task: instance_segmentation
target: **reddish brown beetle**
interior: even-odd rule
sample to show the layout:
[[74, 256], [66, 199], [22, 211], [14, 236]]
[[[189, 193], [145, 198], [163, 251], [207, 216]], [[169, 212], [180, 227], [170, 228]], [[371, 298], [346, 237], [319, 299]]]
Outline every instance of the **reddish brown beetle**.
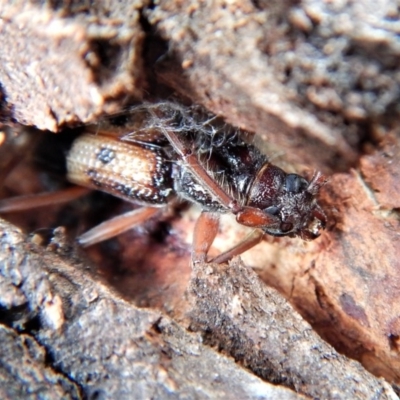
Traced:
[[[198, 107], [186, 108], [175, 103], [167, 102], [136, 107], [129, 114], [134, 120], [128, 132], [112, 125], [89, 128], [75, 140], [67, 156], [68, 180], [84, 187], [104, 191], [144, 207], [105, 222], [82, 235], [78, 240], [85, 246], [107, 239], [147, 219], [174, 200], [181, 199], [199, 204], [203, 211], [196, 225], [193, 243], [192, 261], [204, 261], [218, 231], [219, 213], [232, 212], [240, 224], [259, 229], [254, 234], [230, 251], [214, 260], [222, 262], [234, 255], [239, 254], [258, 243], [264, 233], [276, 236], [299, 236], [307, 241], [318, 237], [326, 222], [326, 218], [316, 199], [319, 189], [324, 183], [324, 178], [318, 173], [309, 181], [297, 174], [288, 174], [278, 167], [269, 163], [267, 158], [253, 145], [244, 140], [245, 133], [225, 124]], [[6, 212], [6, 207], [4, 202], [0, 207], [0, 212]], [[66, 193], [57, 196], [62, 200]]]

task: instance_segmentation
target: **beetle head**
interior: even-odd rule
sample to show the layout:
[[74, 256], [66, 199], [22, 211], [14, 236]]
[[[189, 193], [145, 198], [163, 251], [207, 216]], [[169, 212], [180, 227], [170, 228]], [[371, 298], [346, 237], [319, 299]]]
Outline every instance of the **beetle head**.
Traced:
[[254, 182], [248, 195], [247, 206], [253, 207], [263, 211], [269, 218], [271, 222], [260, 227], [267, 233], [274, 236], [299, 236], [306, 240], [312, 240], [319, 236], [326, 223], [326, 217], [320, 206], [318, 205], [316, 197], [321, 186], [325, 183], [325, 179], [320, 173], [316, 173], [310, 182], [304, 178], [297, 174], [286, 174], [282, 169], [267, 163], [260, 171]]

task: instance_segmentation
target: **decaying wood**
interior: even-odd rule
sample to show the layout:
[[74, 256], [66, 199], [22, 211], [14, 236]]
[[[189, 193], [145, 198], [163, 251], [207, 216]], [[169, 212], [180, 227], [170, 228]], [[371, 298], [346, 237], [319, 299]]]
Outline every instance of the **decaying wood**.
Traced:
[[[69, 398], [150, 398], [166, 399], [171, 398], [268, 398], [298, 399], [305, 398], [286, 389], [277, 387], [264, 382], [237, 366], [232, 360], [220, 355], [201, 343], [200, 336], [187, 333], [170, 319], [155, 311], [139, 309], [120, 298], [86, 271], [84, 264], [70, 265], [56, 254], [39, 247], [25, 239], [17, 229], [2, 221], [0, 229], [0, 255], [2, 314], [2, 346], [7, 345], [8, 352], [2, 351], [2, 390], [11, 397], [26, 396], [34, 398], [41, 386], [43, 391], [49, 392], [47, 398], [59, 398], [63, 395]], [[385, 390], [381, 383], [366, 374], [367, 384], [377, 385], [375, 390]], [[52, 385], [57, 378], [59, 383], [55, 389]], [[14, 348], [14, 357], [8, 357]], [[23, 370], [20, 363], [26, 359]]]
[[[2, 389], [12, 397], [18, 395], [34, 395], [38, 390], [35, 386], [43, 385], [43, 390], [49, 390], [55, 379], [59, 379], [58, 386], [68, 392], [68, 398], [99, 396], [106, 398], [228, 398], [271, 398], [299, 399], [303, 397], [284, 389], [267, 384], [237, 366], [230, 360], [203, 345], [198, 335], [189, 334], [168, 318], [155, 311], [138, 309], [117, 296], [85, 271], [84, 265], [69, 265], [54, 253], [44, 250], [25, 240], [18, 230], [6, 223], [2, 223], [0, 230], [1, 244], [1, 262], [2, 324], [2, 346], [6, 344], [9, 351], [19, 355], [17, 362], [21, 368], [22, 355], [32, 363], [18, 370], [12, 357], [2, 351]], [[48, 398], [60, 398], [60, 393], [53, 386]], [[4, 388], [4, 382], [8, 382], [8, 387]]]
[[106, 2], [89, 7], [82, 2], [64, 6], [62, 1], [59, 9], [23, 1], [9, 2], [1, 0], [0, 23], [2, 45], [0, 49], [0, 63], [1, 85], [8, 102], [12, 105], [13, 116], [18, 122], [44, 129], [57, 131], [61, 125], [91, 121], [101, 113], [118, 111], [126, 96], [139, 97], [143, 88], [142, 43], [144, 36], [139, 24], [139, 9], [145, 4], [140, 2], [129, 2], [124, 6], [120, 4], [115, 7], [108, 7]]
[[205, 336], [206, 343], [217, 346], [230, 354], [260, 376], [270, 381], [286, 385], [313, 398], [335, 398], [338, 392], [344, 398], [367, 398], [373, 393], [377, 393], [375, 387], [360, 385], [357, 377], [361, 372], [359, 364], [352, 362], [338, 354], [312, 331], [310, 326], [274, 291], [264, 286], [250, 269], [237, 262], [233, 262], [225, 269], [217, 265], [211, 265], [206, 268], [202, 265], [195, 267], [190, 288], [194, 304], [191, 313], [191, 328], [202, 331]]
[[[283, 388], [262, 381], [207, 346], [212, 344], [223, 348], [260, 375], [310, 396], [322, 398], [396, 398], [389, 386], [368, 373], [357, 363], [339, 355], [316, 335], [309, 326], [274, 290], [266, 288], [252, 271], [236, 261], [227, 268], [209, 265], [201, 265], [193, 271], [190, 297], [194, 303], [190, 318], [192, 327], [203, 332], [203, 337], [188, 333], [169, 318], [156, 311], [140, 309], [125, 301], [99, 281], [81, 261], [71, 265], [63, 259], [67, 256], [71, 261], [71, 249], [60, 247], [46, 249], [25, 238], [14, 226], [2, 221], [0, 228], [0, 256], [2, 315], [3, 326], [1, 331], [10, 352], [13, 348], [28, 361], [23, 370], [17, 370], [14, 359], [2, 353], [2, 380], [8, 382], [8, 393], [12, 396], [30, 394], [24, 384], [31, 385], [32, 391], [41, 384], [46, 391], [58, 376], [59, 391], [65, 390], [70, 398], [98, 396], [109, 398], [230, 398], [296, 399], [303, 397]], [[48, 398], [59, 398], [59, 393], [55, 391]]]
[[[316, 241], [308, 243], [295, 239], [268, 239], [243, 257], [244, 264], [254, 268], [263, 280], [280, 291], [321, 336], [342, 352], [362, 362], [365, 368], [395, 384], [400, 385], [400, 301], [399, 226], [400, 152], [398, 51], [396, 25], [399, 15], [392, 2], [365, 0], [358, 2], [305, 0], [298, 2], [181, 2], [161, 1], [149, 8], [139, 1], [122, 10], [115, 2], [98, 2], [95, 9], [76, 2], [58, 9], [21, 2], [3, 3], [1, 7], [0, 86], [7, 101], [2, 107], [17, 122], [57, 131], [64, 124], [90, 121], [103, 112], [112, 112], [123, 106], [126, 100], [143, 96], [153, 98], [161, 95], [160, 81], [192, 100], [225, 117], [228, 121], [257, 133], [257, 141], [297, 171], [318, 169], [328, 175], [328, 182], [321, 192], [321, 200], [329, 220], [327, 231]], [[311, 396], [333, 397], [334, 388], [344, 390], [339, 384], [340, 375], [333, 375], [329, 385], [323, 376], [314, 392], [309, 379], [334, 365], [350, 374], [360, 373], [359, 368], [326, 348], [290, 309], [288, 322], [278, 318], [277, 329], [279, 334], [299, 323], [300, 335], [279, 336], [293, 357], [281, 359], [284, 345], [280, 342], [275, 354], [258, 342], [276, 330], [272, 325], [264, 328], [257, 313], [264, 308], [265, 290], [251, 273], [238, 264], [218, 269], [214, 266], [194, 272], [190, 279], [189, 246], [194, 217], [190, 210], [169, 222], [168, 236], [161, 232], [156, 240], [145, 235], [160, 228], [153, 222], [99, 249], [88, 251], [105, 277], [120, 293], [139, 304], [161, 309], [193, 330], [199, 330], [206, 342], [227, 353], [261, 377], [283, 383]], [[22, 217], [11, 217], [27, 230], [59, 223], [66, 218], [47, 210]], [[4, 192], [8, 195], [40, 190], [34, 179], [35, 172], [26, 166]], [[213, 252], [230, 246], [245, 233], [226, 220]], [[297, 343], [309, 334], [318, 343], [311, 362], [294, 350]], [[288, 305], [268, 292], [268, 300], [281, 304], [283, 314]], [[378, 394], [380, 385], [375, 381], [362, 387]], [[278, 357], [262, 365], [264, 357]], [[245, 289], [254, 296], [246, 299]], [[321, 353], [330, 359], [321, 361]], [[214, 282], [222, 286], [219, 293]], [[107, 292], [112, 300], [116, 293]]]

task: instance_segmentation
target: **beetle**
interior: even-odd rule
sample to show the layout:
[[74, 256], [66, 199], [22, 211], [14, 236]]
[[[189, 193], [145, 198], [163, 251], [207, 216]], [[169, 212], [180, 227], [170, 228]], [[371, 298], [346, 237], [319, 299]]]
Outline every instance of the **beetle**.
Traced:
[[[172, 202], [183, 200], [199, 204], [203, 210], [195, 226], [192, 254], [192, 262], [206, 261], [208, 251], [218, 231], [219, 215], [223, 213], [233, 213], [239, 224], [258, 229], [252, 235], [231, 250], [213, 260], [221, 263], [235, 255], [240, 254], [260, 241], [263, 235], [299, 237], [309, 241], [318, 237], [326, 224], [326, 216], [316, 200], [319, 190], [326, 180], [318, 173], [309, 181], [300, 175], [286, 172], [269, 162], [267, 157], [255, 146], [248, 142], [246, 133], [225, 123], [198, 106], [186, 107], [173, 102], [154, 103], [133, 107], [129, 113], [130, 125], [121, 127], [112, 124], [87, 127], [83, 133], [74, 140], [66, 158], [68, 180], [82, 187], [103, 191], [143, 207], [103, 223], [80, 236], [77, 240], [85, 247], [116, 235], [149, 218]], [[53, 202], [66, 200], [71, 190], [47, 197]], [[8, 211], [4, 201], [0, 206], [0, 212]], [[85, 192], [77, 190], [77, 196]]]

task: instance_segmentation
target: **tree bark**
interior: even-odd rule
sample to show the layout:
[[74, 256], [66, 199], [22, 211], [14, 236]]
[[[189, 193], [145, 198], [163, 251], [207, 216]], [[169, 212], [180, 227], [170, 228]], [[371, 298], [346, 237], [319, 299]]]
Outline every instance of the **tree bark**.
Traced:
[[[0, 88], [0, 118], [8, 122], [7, 132], [18, 123], [53, 131], [97, 120], [101, 114], [118, 112], [133, 101], [166, 99], [174, 90], [183, 102], [197, 102], [235, 125], [255, 133], [254, 140], [279, 165], [296, 172], [322, 171], [329, 179], [318, 197], [328, 217], [328, 228], [318, 240], [306, 243], [298, 239], [268, 238], [241, 258], [247, 267], [252, 267], [264, 282], [278, 290], [311, 325], [314, 330], [340, 352], [361, 362], [367, 370], [396, 386], [400, 384], [399, 217], [400, 162], [399, 95], [397, 10], [390, 1], [332, 2], [305, 0], [298, 2], [158, 2], [154, 4], [138, 1], [122, 7], [118, 2], [99, 2], [90, 7], [81, 2], [67, 3], [5, 2], [1, 5]], [[82, 348], [76, 339], [73, 345], [83, 349], [86, 338], [96, 349], [95, 360], [112, 357], [112, 351], [102, 356], [101, 347], [111, 349], [118, 335], [133, 334], [135, 353], [143, 345], [142, 354], [157, 354], [153, 365], [149, 360], [149, 383], [135, 388], [142, 397], [165, 395], [167, 386], [176, 396], [183, 395], [186, 386], [195, 399], [193, 378], [204, 388], [204, 397], [223, 396], [230, 384], [237, 384], [238, 393], [245, 393], [246, 381], [270, 391], [270, 387], [216, 352], [200, 345], [205, 367], [211, 358], [219, 378], [211, 378], [185, 377], [185, 366], [173, 367], [173, 378], [169, 374], [163, 354], [168, 328], [183, 340], [178, 347], [191, 349], [193, 337], [184, 328], [197, 331], [205, 343], [229, 355], [262, 379], [277, 382], [308, 396], [330, 398], [339, 392], [351, 397], [394, 396], [388, 387], [327, 346], [275, 291], [269, 289], [236, 259], [229, 267], [204, 266], [191, 272], [189, 265], [190, 238], [196, 214], [193, 209], [181, 210], [181, 218], [166, 216], [161, 223], [152, 221], [114, 241], [86, 252], [114, 292], [73, 267], [76, 253], [64, 253], [64, 267], [81, 282], [67, 296], [51, 289], [33, 309], [49, 311], [31, 311], [30, 300], [42, 282], [36, 275], [44, 268], [47, 283], [49, 270], [36, 259], [23, 276], [34, 285], [21, 296], [15, 279], [22, 274], [18, 269], [3, 279], [14, 288], [10, 296], [1, 291], [4, 327], [2, 335], [26, 360], [31, 356], [40, 367], [43, 382], [54, 382], [61, 373], [58, 389], [73, 397], [86, 396], [109, 372], [103, 374], [100, 360], [80, 374], [82, 361], [64, 334], [83, 304], [92, 312], [85, 294], [98, 284], [108, 300], [85, 321], [83, 332], [71, 330], [71, 339], [83, 334]], [[91, 223], [93, 217], [106, 218], [113, 211], [101, 202], [75, 202], [71, 206], [6, 217], [29, 232], [41, 227], [72, 226], [77, 230]], [[12, 157], [8, 144], [0, 143], [0, 179], [7, 177], [0, 193], [2, 197], [43, 191], [49, 184], [29, 162], [23, 163], [11, 174], [7, 174], [23, 156]], [[3, 225], [3, 243], [9, 243], [10, 235], [16, 238], [16, 250], [6, 254], [18, 264], [37, 253], [52, 259], [55, 255], [29, 244], [9, 225]], [[217, 255], [247, 233], [225, 218], [212, 253]], [[121, 300], [120, 296], [158, 311], [145, 311]], [[33, 356], [21, 350], [20, 344], [32, 340]], [[360, 384], [359, 393], [343, 376], [347, 374]], [[116, 395], [118, 377], [104, 392]], [[20, 151], [32, 147], [29, 143], [13, 143]], [[99, 331], [102, 326], [120, 326], [111, 332]], [[129, 323], [115, 325], [127, 313]], [[124, 355], [129, 346], [124, 342], [119, 349]], [[39, 132], [28, 132], [33, 143]], [[56, 328], [43, 328], [42, 323], [56, 324]], [[180, 352], [168, 344], [168, 354]], [[11, 268], [12, 262], [3, 257], [3, 264]], [[156, 377], [163, 375], [163, 383], [158, 386]], [[127, 206], [110, 204], [119, 211]], [[176, 325], [163, 314], [167, 314], [181, 325]], [[230, 368], [219, 370], [220, 362]], [[44, 149], [51, 154], [54, 144]], [[243, 376], [241, 386], [235, 374]], [[274, 324], [264, 325], [273, 317]]]
[[[279, 294], [263, 285], [252, 271], [237, 261], [225, 268], [217, 265], [201, 265], [193, 271], [188, 298], [191, 308], [189, 318], [191, 328], [204, 334], [191, 334], [159, 311], [138, 308], [123, 299], [106, 285], [77, 257], [72, 248], [53, 244], [45, 248], [24, 237], [15, 227], [3, 221], [0, 226], [1, 316], [1, 329], [3, 352], [1, 373], [4, 393], [11, 397], [34, 397], [39, 393], [47, 393], [50, 398], [72, 398], [100, 396], [107, 398], [230, 398], [297, 399], [306, 398], [287, 389], [264, 382], [242, 368], [240, 363], [263, 378], [288, 387], [314, 398], [396, 398], [389, 385], [366, 372], [360, 364], [336, 353], [333, 348], [323, 342]], [[210, 345], [223, 349], [235, 357], [237, 363], [212, 349]]]

